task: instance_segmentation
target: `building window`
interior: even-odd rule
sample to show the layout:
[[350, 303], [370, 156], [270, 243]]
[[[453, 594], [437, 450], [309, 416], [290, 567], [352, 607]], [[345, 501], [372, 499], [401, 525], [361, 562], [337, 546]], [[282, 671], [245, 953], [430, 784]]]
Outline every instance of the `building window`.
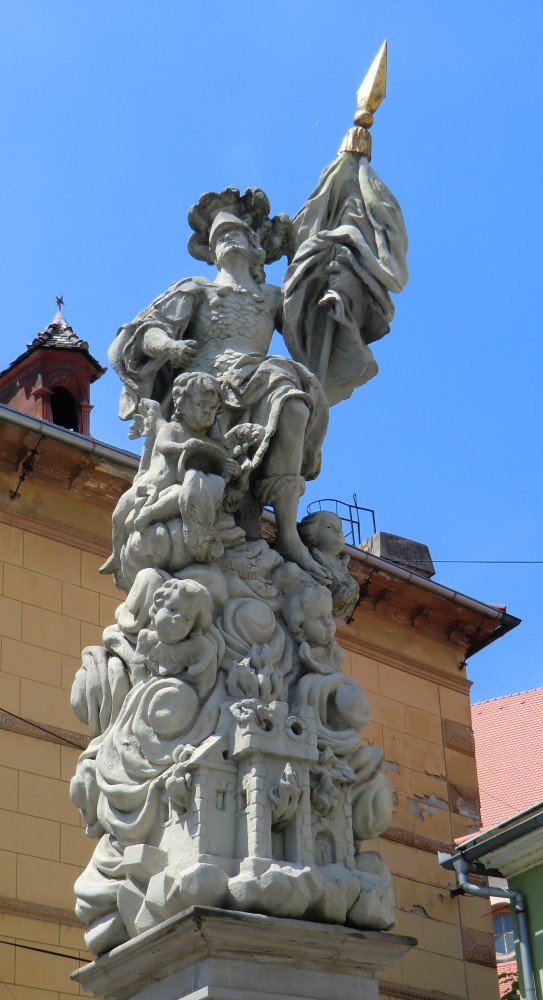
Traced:
[[512, 916], [511, 911], [504, 911], [493, 916], [493, 922], [494, 937], [497, 962], [509, 961], [515, 957], [515, 946]]
[[52, 389], [51, 398], [52, 423], [71, 430], [78, 431], [78, 409], [76, 401], [70, 392], [66, 389], [62, 387], [56, 387]]

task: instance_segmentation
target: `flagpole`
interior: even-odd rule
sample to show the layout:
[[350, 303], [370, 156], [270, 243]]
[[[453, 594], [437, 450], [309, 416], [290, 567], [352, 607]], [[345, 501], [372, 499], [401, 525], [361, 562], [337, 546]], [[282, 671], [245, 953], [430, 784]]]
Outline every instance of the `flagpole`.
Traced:
[[382, 45], [357, 92], [357, 109], [354, 119], [354, 125], [345, 136], [338, 152], [354, 152], [366, 156], [371, 161], [372, 141], [369, 131], [374, 121], [374, 114], [386, 95], [387, 61], [387, 40]]
[[[357, 92], [357, 110], [354, 117], [354, 126], [350, 128], [343, 140], [338, 153], [357, 153], [371, 160], [372, 140], [369, 130], [373, 124], [374, 114], [386, 95], [387, 57], [387, 40], [382, 45]], [[318, 304], [327, 309], [327, 314], [323, 333], [316, 374], [320, 382], [324, 383], [329, 363], [337, 317], [334, 313], [341, 302], [339, 295], [333, 290], [333, 277], [328, 289]], [[335, 253], [329, 265], [329, 271], [333, 274], [341, 270], [340, 265], [335, 261]]]

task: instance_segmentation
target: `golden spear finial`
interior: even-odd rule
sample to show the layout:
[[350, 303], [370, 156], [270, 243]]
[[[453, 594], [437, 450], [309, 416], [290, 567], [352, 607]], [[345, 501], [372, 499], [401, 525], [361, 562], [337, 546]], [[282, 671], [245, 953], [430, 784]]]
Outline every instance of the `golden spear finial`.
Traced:
[[372, 140], [369, 131], [373, 123], [373, 116], [386, 94], [387, 56], [387, 43], [385, 40], [357, 92], [357, 111], [354, 117], [354, 127], [349, 130], [342, 143], [339, 152], [355, 152], [366, 156], [371, 159]]

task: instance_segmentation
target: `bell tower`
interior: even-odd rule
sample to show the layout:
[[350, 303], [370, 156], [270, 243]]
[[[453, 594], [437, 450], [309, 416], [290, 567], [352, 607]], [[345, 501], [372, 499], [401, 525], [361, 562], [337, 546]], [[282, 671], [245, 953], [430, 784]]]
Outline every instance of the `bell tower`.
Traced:
[[0, 403], [9, 406], [26, 414], [45, 420], [87, 436], [90, 436], [90, 385], [104, 374], [106, 370], [90, 353], [88, 343], [80, 339], [67, 322], [62, 312], [63, 300], [61, 295], [57, 300], [57, 312], [48, 326], [27, 345], [27, 350], [13, 361], [0, 375]]

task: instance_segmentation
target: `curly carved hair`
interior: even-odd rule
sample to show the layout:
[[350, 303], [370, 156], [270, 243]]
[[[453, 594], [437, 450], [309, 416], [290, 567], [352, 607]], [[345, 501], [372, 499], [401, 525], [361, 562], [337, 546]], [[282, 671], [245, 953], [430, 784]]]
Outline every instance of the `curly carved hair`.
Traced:
[[172, 389], [172, 397], [175, 409], [182, 405], [184, 398], [189, 394], [192, 389], [196, 387], [208, 391], [212, 391], [216, 392], [218, 404], [222, 403], [224, 397], [222, 387], [219, 381], [214, 377], [203, 372], [184, 372], [175, 378]]
[[164, 606], [167, 600], [173, 596], [183, 596], [194, 617], [192, 632], [205, 632], [210, 628], [212, 621], [213, 604], [211, 595], [207, 588], [196, 581], [190, 579], [180, 580], [173, 578], [161, 585], [155, 593], [150, 610], [150, 616], [152, 620], [157, 611]]

